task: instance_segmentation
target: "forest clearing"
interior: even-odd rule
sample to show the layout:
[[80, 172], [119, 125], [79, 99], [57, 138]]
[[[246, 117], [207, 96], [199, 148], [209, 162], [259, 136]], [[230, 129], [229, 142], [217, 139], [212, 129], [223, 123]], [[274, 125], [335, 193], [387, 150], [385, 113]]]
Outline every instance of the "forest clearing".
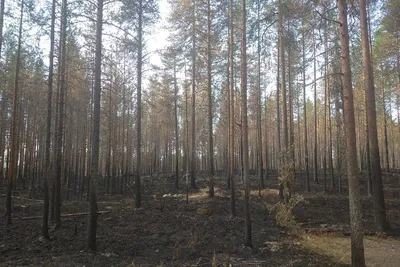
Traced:
[[[251, 194], [253, 233], [253, 248], [243, 247], [243, 191], [238, 192], [237, 217], [233, 218], [229, 212], [229, 195], [222, 180], [217, 178], [215, 197], [209, 200], [203, 178], [199, 180], [199, 190], [189, 190], [189, 204], [186, 204], [185, 189], [177, 190], [174, 185], [174, 181], [162, 179], [149, 181], [150, 177], [144, 178], [143, 193], [144, 206], [138, 210], [133, 207], [134, 199], [128, 190], [124, 195], [99, 194], [99, 211], [106, 211], [98, 217], [98, 250], [96, 254], [86, 253], [85, 246], [87, 215], [71, 216], [88, 210], [88, 203], [84, 200], [78, 202], [74, 200], [64, 201], [62, 208], [62, 228], [50, 231], [51, 237], [48, 241], [40, 235], [42, 203], [23, 196], [15, 198], [15, 219], [11, 228], [1, 224], [0, 231], [5, 234], [1, 241], [1, 266], [294, 266], [350, 266], [351, 261], [350, 248], [348, 199], [344, 190], [342, 195], [333, 192], [325, 193], [304, 193], [304, 199], [293, 210], [297, 223], [288, 228], [277, 225], [275, 215], [269, 212], [266, 205], [279, 201], [276, 176], [270, 175], [266, 181], [266, 187], [271, 189], [262, 189], [260, 199], [257, 184], [253, 184]], [[367, 236], [365, 242], [366, 261], [372, 266], [397, 267], [400, 260], [400, 231], [393, 231], [387, 234], [373, 234], [373, 216], [369, 208], [370, 200], [363, 198], [364, 225]], [[387, 190], [388, 215], [394, 229], [400, 229], [399, 177], [386, 177], [385, 189]], [[0, 195], [0, 204], [4, 204], [4, 195]], [[311, 189], [318, 192], [318, 185]]]

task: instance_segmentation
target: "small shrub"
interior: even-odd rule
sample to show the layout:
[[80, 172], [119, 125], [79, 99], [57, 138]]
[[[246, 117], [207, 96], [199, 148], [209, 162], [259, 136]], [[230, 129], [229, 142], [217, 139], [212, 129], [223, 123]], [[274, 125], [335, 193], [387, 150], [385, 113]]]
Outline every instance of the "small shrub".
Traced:
[[173, 250], [172, 255], [172, 261], [179, 259], [181, 255], [181, 249], [179, 243], [176, 243]]
[[290, 199], [287, 204], [285, 204], [281, 202], [279, 202], [275, 204], [270, 204], [266, 203], [265, 205], [268, 211], [271, 213], [275, 214], [275, 218], [278, 225], [286, 228], [290, 230], [297, 230], [300, 228], [295, 219], [295, 217], [292, 212], [293, 208], [299, 203], [304, 201], [304, 199], [301, 195], [297, 194], [294, 194]]
[[212, 262], [212, 267], [217, 267], [217, 261], [215, 253], [215, 250], [214, 252]]
[[195, 229], [192, 229], [192, 231], [190, 237], [190, 241], [188, 247], [191, 248], [195, 248], [196, 244], [197, 246], [198, 240], [197, 234]]

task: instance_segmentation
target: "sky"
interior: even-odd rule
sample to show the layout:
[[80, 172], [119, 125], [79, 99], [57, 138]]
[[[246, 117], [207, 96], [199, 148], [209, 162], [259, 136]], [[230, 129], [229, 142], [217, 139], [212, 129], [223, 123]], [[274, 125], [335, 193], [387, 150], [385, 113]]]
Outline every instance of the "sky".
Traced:
[[[168, 38], [170, 33], [168, 29], [168, 18], [170, 14], [170, 7], [167, 0], [158, 0], [160, 18], [145, 37], [146, 47], [146, 51], [149, 57], [145, 69], [150, 70], [145, 72], [144, 73], [144, 86], [148, 85], [148, 78], [152, 73], [150, 67], [153, 65], [161, 66], [161, 61], [160, 54], [168, 45]], [[267, 79], [264, 84], [267, 86], [266, 91], [270, 94], [276, 90], [276, 86], [275, 69], [268, 67], [269, 71], [263, 77]], [[48, 55], [50, 43], [49, 42], [49, 35], [44, 35], [40, 41], [39, 46], [43, 53], [44, 64], [48, 65]], [[37, 0], [38, 7], [44, 7], [46, 0]], [[312, 88], [310, 85], [307, 89], [307, 97], [311, 97]], [[307, 83], [311, 82], [310, 78], [312, 77], [312, 70], [308, 69], [307, 73], [309, 81]], [[104, 32], [112, 31], [116, 29], [106, 28], [111, 26], [104, 25]], [[274, 64], [275, 59], [271, 57], [269, 65]], [[112, 7], [112, 5], [108, 5], [104, 8]], [[35, 29], [31, 29], [33, 36]], [[108, 40], [114, 43], [114, 40], [110, 39]], [[316, 74], [319, 78], [320, 73]]]
[[149, 63], [156, 65], [161, 65], [161, 61], [160, 57], [157, 52], [162, 50], [167, 47], [168, 43], [167, 39], [169, 35], [169, 32], [166, 26], [168, 24], [167, 20], [170, 13], [170, 9], [167, 0], [159, 0], [160, 20], [156, 24], [153, 29], [150, 36], [146, 39], [147, 45], [147, 49], [151, 54], [149, 59]]

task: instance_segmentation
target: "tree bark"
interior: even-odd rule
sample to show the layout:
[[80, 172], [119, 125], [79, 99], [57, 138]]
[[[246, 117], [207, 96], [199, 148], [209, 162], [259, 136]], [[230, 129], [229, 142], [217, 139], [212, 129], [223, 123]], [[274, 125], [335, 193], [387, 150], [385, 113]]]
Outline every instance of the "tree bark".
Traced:
[[47, 118], [46, 135], [45, 160], [45, 166], [46, 170], [44, 180], [44, 209], [43, 213], [42, 234], [44, 238], [49, 238], [48, 227], [49, 200], [49, 184], [48, 177], [50, 174], [50, 156], [51, 134], [52, 105], [53, 86], [54, 58], [55, 21], [56, 2], [57, 1], [53, 0], [52, 3], [51, 24], [50, 37], [49, 69], [48, 86]]
[[234, 89], [234, 56], [234, 34], [233, 11], [233, 0], [230, 0], [229, 5], [229, 22], [230, 26], [229, 33], [229, 80], [228, 84], [229, 88], [229, 106], [230, 104], [229, 113], [229, 154], [230, 161], [229, 159], [230, 191], [230, 206], [232, 218], [236, 216], [235, 203], [235, 149], [235, 144], [234, 140], [235, 136], [234, 134], [235, 128], [235, 116], [234, 112], [235, 108]]
[[324, 191], [327, 192], [327, 150], [328, 146], [327, 141], [327, 119], [328, 113], [327, 115], [328, 101], [328, 90], [329, 86], [328, 69], [328, 42], [327, 37], [328, 39], [327, 26], [327, 21], [324, 21], [324, 47], [325, 51], [324, 60], [325, 67], [324, 68], [324, 136], [323, 157], [323, 167], [324, 187]]
[[24, 0], [22, 0], [20, 10], [20, 19], [18, 41], [18, 45], [16, 59], [16, 67], [14, 84], [14, 88], [13, 105], [11, 122], [10, 137], [10, 165], [8, 171], [8, 183], [6, 204], [7, 218], [7, 225], [10, 225], [12, 222], [11, 218], [12, 212], [12, 204], [11, 197], [12, 191], [15, 181], [16, 176], [17, 156], [17, 121], [17, 117], [19, 106], [19, 79], [21, 59], [22, 33], [22, 29], [24, 6]]
[[348, 29], [347, 18], [347, 4], [346, 0], [338, 0], [339, 16], [340, 23], [339, 30], [341, 50], [341, 63], [344, 99], [344, 107], [346, 134], [347, 160], [347, 170], [349, 190], [350, 217], [351, 235], [352, 266], [357, 267], [365, 267], [364, 249], [363, 242], [363, 232], [361, 206], [360, 193], [357, 168], [356, 134], [355, 129], [353, 94], [351, 76]]
[[318, 142], [317, 137], [318, 139], [317, 130], [317, 93], [316, 68], [316, 43], [314, 31], [313, 32], [313, 50], [314, 56], [313, 54], [314, 61], [313, 59], [314, 69], [314, 153], [313, 157], [314, 157], [313, 161], [314, 167], [314, 181], [317, 185], [319, 183], [318, 180], [318, 161], [317, 146]]
[[366, 0], [359, 0], [360, 10], [361, 35], [362, 43], [363, 67], [366, 96], [367, 123], [369, 138], [369, 146], [371, 154], [371, 172], [373, 188], [374, 215], [375, 219], [375, 224], [378, 231], [383, 231], [390, 228], [386, 218], [386, 212], [382, 178], [380, 160], [377, 129], [375, 95], [375, 90], [373, 80], [373, 75], [370, 52], [368, 31], [366, 7]]
[[264, 187], [263, 161], [262, 131], [261, 122], [261, 53], [260, 20], [260, 0], [257, 0], [257, 20], [258, 18], [257, 27], [257, 115], [257, 144], [258, 176], [260, 191], [259, 189], [259, 194], [261, 197], [261, 191]]
[[179, 131], [178, 110], [178, 103], [177, 105], [178, 97], [178, 89], [176, 73], [176, 55], [174, 58], [174, 106], [175, 126], [175, 187], [179, 189], [179, 160], [180, 152], [179, 154], [180, 149], [179, 142]]
[[209, 196], [210, 198], [214, 197], [214, 155], [213, 132], [213, 118], [212, 95], [212, 75], [211, 71], [212, 65], [211, 66], [212, 61], [211, 48], [211, 1], [207, 0], [207, 78], [208, 100], [208, 136], [209, 152], [208, 150], [209, 156], [209, 172], [210, 178], [208, 182], [209, 190]]
[[246, 38], [246, 0], [242, 0], [241, 4], [242, 6], [242, 29], [241, 52], [241, 93], [242, 115], [242, 124], [243, 146], [244, 183], [245, 191], [244, 202], [245, 224], [245, 246], [252, 247], [252, 235], [250, 206], [249, 199], [250, 192], [249, 169], [249, 153], [248, 130], [247, 103], [247, 73]]
[[64, 102], [66, 87], [66, 82], [65, 78], [66, 70], [66, 35], [67, 13], [67, 0], [62, 0], [62, 31], [60, 32], [61, 42], [61, 51], [60, 74], [60, 88], [59, 111], [59, 115], [57, 129], [58, 127], [57, 134], [56, 143], [57, 151], [56, 155], [56, 159], [55, 194], [54, 213], [55, 223], [55, 227], [57, 228], [61, 226], [61, 184], [62, 164], [63, 156], [62, 152], [64, 129]]
[[143, 39], [142, 35], [143, 31], [143, 1], [139, 0], [138, 5], [139, 3], [138, 9], [139, 7], [138, 14], [138, 45], [137, 80], [137, 115], [136, 113], [137, 119], [137, 159], [136, 166], [135, 189], [135, 207], [140, 209], [141, 205], [141, 161], [142, 153], [141, 149], [142, 143], [141, 123], [142, 119], [141, 117], [142, 109], [141, 105], [142, 85], [142, 58], [143, 60], [142, 51], [142, 45]]
[[3, 39], [3, 32], [4, 18], [5, 2], [5, 0], [1, 0], [0, 7], [0, 61], [1, 59], [1, 55]]
[[91, 173], [90, 194], [90, 209], [88, 219], [88, 231], [87, 236], [86, 249], [92, 251], [96, 251], [97, 214], [97, 180], [99, 176], [99, 156], [100, 134], [100, 114], [101, 92], [101, 68], [102, 46], [102, 37], [103, 15], [103, 0], [97, 0], [97, 5], [96, 37], [95, 64], [95, 73], [94, 96], [93, 125], [92, 132], [93, 130], [92, 145]]
[[307, 115], [306, 94], [306, 68], [305, 47], [305, 30], [304, 17], [302, 20], [302, 58], [303, 68], [302, 72], [303, 76], [303, 93], [304, 125], [304, 147], [305, 159], [306, 181], [306, 190], [310, 192], [310, 181], [309, 168], [308, 147], [308, 141], [307, 120]]
[[192, 188], [196, 188], [195, 176], [196, 170], [196, 145], [195, 147], [196, 141], [195, 108], [195, 96], [196, 82], [195, 78], [196, 72], [196, 36], [195, 32], [196, 22], [196, 15], [195, 10], [196, 2], [197, 1], [193, 0], [193, 6], [192, 37], [192, 122], [191, 120], [192, 125], [192, 129], [191, 152], [191, 186]]

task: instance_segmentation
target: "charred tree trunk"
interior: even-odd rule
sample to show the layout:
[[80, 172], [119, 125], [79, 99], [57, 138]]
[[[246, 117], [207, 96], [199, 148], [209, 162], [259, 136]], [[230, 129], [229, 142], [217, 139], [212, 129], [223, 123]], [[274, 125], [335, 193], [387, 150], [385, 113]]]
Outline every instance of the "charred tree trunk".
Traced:
[[97, 180], [99, 176], [99, 155], [100, 133], [100, 113], [101, 91], [101, 67], [102, 45], [103, 8], [103, 0], [97, 0], [97, 11], [96, 34], [95, 66], [95, 74], [94, 97], [93, 124], [92, 150], [91, 157], [92, 155], [91, 166], [90, 201], [90, 210], [88, 218], [88, 229], [86, 247], [88, 250], [95, 251], [96, 249], [97, 214]]
[[21, 59], [22, 33], [22, 29], [24, 6], [24, 0], [22, 0], [20, 10], [20, 21], [19, 28], [18, 43], [16, 63], [16, 67], [14, 85], [13, 105], [12, 112], [11, 124], [10, 135], [10, 165], [8, 171], [8, 183], [6, 204], [7, 218], [7, 224], [10, 225], [11, 224], [12, 204], [11, 197], [12, 191], [15, 181], [16, 176], [17, 158], [17, 147], [16, 143], [17, 139], [17, 117], [19, 106], [19, 79]]
[[62, 163], [63, 157], [62, 150], [64, 130], [64, 102], [66, 87], [66, 82], [65, 78], [66, 70], [66, 35], [67, 13], [67, 0], [62, 0], [62, 30], [60, 34], [61, 40], [61, 51], [60, 74], [60, 88], [59, 111], [59, 115], [57, 129], [58, 127], [57, 133], [56, 144], [57, 150], [56, 157], [56, 161], [55, 168], [56, 166], [55, 184], [54, 215], [56, 228], [61, 226], [61, 185]]
[[47, 116], [46, 135], [45, 160], [45, 168], [46, 168], [44, 180], [44, 205], [42, 229], [42, 234], [44, 238], [49, 238], [48, 227], [49, 199], [49, 183], [48, 178], [50, 174], [50, 156], [51, 134], [52, 105], [53, 84], [54, 62], [54, 50], [55, 28], [55, 17], [56, 1], [54, 0], [52, 2], [51, 24], [50, 39], [49, 67], [48, 88]]

